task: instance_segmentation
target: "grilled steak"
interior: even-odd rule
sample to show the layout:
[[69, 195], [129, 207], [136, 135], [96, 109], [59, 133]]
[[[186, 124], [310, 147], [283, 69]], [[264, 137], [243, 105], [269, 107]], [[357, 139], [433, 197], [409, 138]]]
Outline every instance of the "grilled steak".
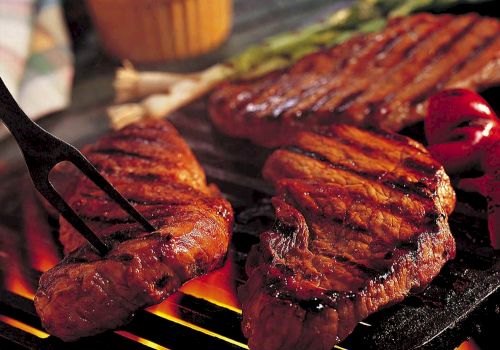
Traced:
[[255, 143], [270, 147], [278, 146], [298, 130], [310, 130], [322, 125], [344, 123], [381, 128], [397, 131], [424, 118], [427, 98], [439, 89], [451, 87], [461, 87], [480, 90], [500, 82], [500, 24], [498, 20], [471, 14], [462, 16], [419, 14], [392, 20], [383, 32], [360, 35], [332, 48], [308, 55], [287, 69], [278, 71], [254, 80], [225, 83], [214, 92], [209, 103], [211, 119], [221, 131], [231, 136], [251, 139]]
[[273, 199], [277, 220], [274, 228], [262, 234], [260, 243], [252, 248], [247, 261], [248, 282], [238, 290], [243, 310], [243, 330], [252, 349], [330, 349], [347, 336], [362, 319], [382, 308], [400, 301], [411, 292], [421, 290], [436, 276], [446, 261], [455, 256], [455, 244], [446, 219], [454, 208], [455, 196], [448, 177], [442, 168], [420, 144], [402, 136], [378, 131], [373, 132], [342, 124], [321, 129], [321, 133], [301, 132], [283, 148], [276, 151], [267, 159], [263, 175], [275, 185], [277, 194]]
[[85, 153], [101, 172], [158, 229], [152, 233], [146, 232], [85, 178], [79, 178], [70, 202], [79, 215], [92, 223], [95, 230], [112, 249], [105, 257], [98, 256], [65, 221], [61, 220], [61, 239], [68, 254], [62, 262], [42, 276], [35, 300], [35, 306], [45, 328], [52, 334], [67, 341], [94, 334], [123, 325], [139, 308], [159, 303], [186, 281], [219, 267], [226, 255], [231, 233], [233, 216], [230, 204], [222, 198], [215, 187], [206, 185], [205, 175], [188, 147], [171, 125], [163, 120], [136, 124], [104, 137], [93, 146], [86, 148]]

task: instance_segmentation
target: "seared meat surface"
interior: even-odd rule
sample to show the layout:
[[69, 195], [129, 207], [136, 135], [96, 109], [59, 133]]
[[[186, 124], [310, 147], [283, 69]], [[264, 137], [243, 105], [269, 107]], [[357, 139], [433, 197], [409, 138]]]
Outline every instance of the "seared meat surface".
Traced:
[[258, 144], [270, 147], [278, 146], [298, 130], [311, 130], [319, 126], [335, 123], [346, 123], [397, 131], [424, 118], [427, 97], [443, 88], [460, 87], [478, 90], [500, 83], [500, 24], [498, 20], [471, 14], [462, 16], [418, 14], [413, 16], [393, 19], [383, 32], [360, 35], [332, 48], [308, 55], [287, 69], [278, 71], [254, 80], [225, 83], [213, 93], [209, 104], [211, 119], [221, 131], [231, 136], [247, 138]]
[[160, 302], [190, 279], [208, 272], [220, 266], [226, 254], [232, 230], [233, 213], [230, 204], [222, 198], [215, 187], [207, 186], [204, 173], [188, 147], [170, 123], [156, 120], [136, 124], [106, 136], [95, 144], [85, 149], [86, 155], [101, 172], [158, 230], [152, 233], [146, 232], [85, 178], [79, 178], [76, 183], [70, 203], [80, 216], [86, 219], [111, 248], [107, 256], [99, 257], [71, 226], [61, 218], [61, 240], [68, 254], [62, 262], [42, 276], [35, 300], [35, 306], [45, 328], [52, 334], [64, 340], [69, 341], [117, 327], [127, 322], [138, 309]]
[[455, 196], [448, 177], [440, 164], [433, 160], [423, 146], [412, 140], [396, 134], [363, 130], [353, 126], [337, 124], [317, 132], [301, 132], [269, 157], [264, 168], [264, 176], [274, 184], [277, 192], [273, 200], [277, 218], [274, 228], [262, 234], [260, 243], [252, 248], [246, 266], [249, 280], [238, 290], [243, 310], [243, 332], [249, 339], [250, 349], [330, 349], [352, 332], [357, 323], [378, 310], [400, 301], [411, 292], [424, 288], [438, 273], [446, 261], [455, 256], [455, 243], [448, 226], [448, 216], [454, 208]]

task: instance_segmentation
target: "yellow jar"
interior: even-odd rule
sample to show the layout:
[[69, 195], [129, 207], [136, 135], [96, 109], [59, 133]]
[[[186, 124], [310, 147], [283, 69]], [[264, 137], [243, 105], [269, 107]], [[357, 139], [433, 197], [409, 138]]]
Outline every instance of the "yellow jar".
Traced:
[[229, 35], [232, 19], [232, 0], [87, 0], [88, 7], [99, 32], [102, 43], [108, 53], [113, 56], [120, 59], [128, 59], [133, 62], [142, 63], [162, 62], [190, 57], [194, 57], [212, 50], [219, 46]]

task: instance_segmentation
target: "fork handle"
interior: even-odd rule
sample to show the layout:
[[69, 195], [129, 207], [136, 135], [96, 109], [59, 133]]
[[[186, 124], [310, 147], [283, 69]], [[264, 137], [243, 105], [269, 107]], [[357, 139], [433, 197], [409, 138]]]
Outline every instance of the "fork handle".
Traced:
[[[40, 164], [50, 167], [66, 159], [63, 155], [63, 149], [69, 147], [73, 147], [57, 138], [46, 131], [27, 116], [19, 106], [0, 77], [0, 119], [10, 131], [14, 137], [24, 156], [28, 166]], [[74, 152], [79, 152], [75, 148]]]
[[0, 77], [0, 118], [13, 135], [18, 142], [30, 143], [34, 136], [43, 130], [28, 117], [22, 110], [12, 96]]

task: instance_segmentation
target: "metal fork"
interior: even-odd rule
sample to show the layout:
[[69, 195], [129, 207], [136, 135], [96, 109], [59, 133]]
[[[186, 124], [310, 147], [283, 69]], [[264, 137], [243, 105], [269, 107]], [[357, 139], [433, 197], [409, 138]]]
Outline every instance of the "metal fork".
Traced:
[[151, 232], [155, 231], [154, 227], [119, 193], [75, 147], [59, 139], [43, 129], [29, 118], [20, 108], [0, 78], [0, 119], [14, 136], [24, 156], [26, 164], [35, 187], [45, 198], [77, 231], [81, 233], [100, 254], [104, 255], [109, 251], [109, 247], [92, 231], [59, 194], [55, 189], [49, 179], [49, 175], [54, 166], [63, 161], [68, 161], [74, 165], [97, 186], [104, 192], [132, 217], [143, 226], [146, 231]]

